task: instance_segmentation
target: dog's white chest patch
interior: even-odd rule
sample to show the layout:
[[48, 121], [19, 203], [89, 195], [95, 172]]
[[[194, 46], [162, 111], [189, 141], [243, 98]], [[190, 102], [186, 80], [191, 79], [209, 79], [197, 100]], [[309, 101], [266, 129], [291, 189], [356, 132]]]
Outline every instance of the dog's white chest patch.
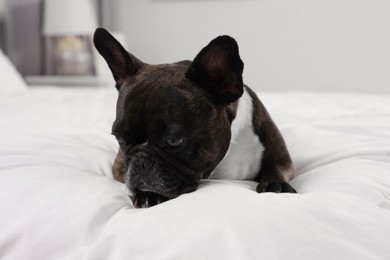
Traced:
[[261, 165], [261, 161], [264, 148], [259, 139], [259, 136], [254, 133], [252, 120], [253, 116], [253, 106], [252, 99], [245, 89], [243, 94], [239, 101], [237, 113], [231, 127], [231, 132], [232, 134], [229, 148], [225, 156], [212, 173], [211, 178], [216, 179], [226, 179], [249, 180], [253, 180], [259, 172]]

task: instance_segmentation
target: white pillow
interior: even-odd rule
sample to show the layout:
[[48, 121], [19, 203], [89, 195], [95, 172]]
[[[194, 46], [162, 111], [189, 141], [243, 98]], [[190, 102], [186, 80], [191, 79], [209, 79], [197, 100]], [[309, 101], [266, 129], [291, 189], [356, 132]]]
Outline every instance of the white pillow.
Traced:
[[17, 91], [19, 91], [27, 88], [27, 85], [20, 74], [19, 73], [8, 58], [2, 51], [0, 48], [0, 93], [7, 93]]

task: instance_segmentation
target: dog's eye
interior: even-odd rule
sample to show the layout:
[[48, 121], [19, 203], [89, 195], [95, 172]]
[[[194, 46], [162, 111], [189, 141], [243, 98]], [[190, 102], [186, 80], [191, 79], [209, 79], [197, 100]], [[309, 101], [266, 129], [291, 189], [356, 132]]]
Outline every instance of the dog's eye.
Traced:
[[183, 142], [183, 139], [179, 139], [167, 138], [169, 139], [165, 139], [167, 140], [165, 141], [168, 146], [171, 147], [176, 147], [180, 146]]

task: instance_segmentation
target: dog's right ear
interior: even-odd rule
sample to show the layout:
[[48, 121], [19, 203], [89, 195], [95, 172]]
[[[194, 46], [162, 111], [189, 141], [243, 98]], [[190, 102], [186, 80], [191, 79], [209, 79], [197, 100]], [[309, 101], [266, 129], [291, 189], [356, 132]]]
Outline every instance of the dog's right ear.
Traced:
[[126, 51], [122, 45], [106, 30], [102, 28], [97, 28], [94, 34], [93, 41], [96, 48], [106, 61], [111, 71], [116, 82], [116, 86], [118, 90], [129, 76], [135, 75], [142, 66], [143, 63], [135, 57]]

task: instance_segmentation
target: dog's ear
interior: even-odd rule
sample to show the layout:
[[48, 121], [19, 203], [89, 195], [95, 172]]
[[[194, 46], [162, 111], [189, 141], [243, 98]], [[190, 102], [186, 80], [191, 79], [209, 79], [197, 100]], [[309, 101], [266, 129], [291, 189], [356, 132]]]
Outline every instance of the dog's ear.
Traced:
[[119, 89], [126, 79], [127, 78], [132, 75], [135, 75], [142, 66], [143, 63], [135, 57], [126, 51], [122, 45], [106, 30], [102, 28], [97, 28], [94, 34], [93, 41], [96, 48], [106, 61], [111, 71], [116, 82], [116, 87]]
[[238, 46], [235, 40], [228, 36], [220, 36], [213, 40], [204, 48], [200, 52], [195, 58], [186, 73], [186, 77], [199, 85], [211, 94], [217, 104], [226, 105], [236, 101], [243, 93], [243, 84], [242, 75], [244, 66], [239, 54]]

